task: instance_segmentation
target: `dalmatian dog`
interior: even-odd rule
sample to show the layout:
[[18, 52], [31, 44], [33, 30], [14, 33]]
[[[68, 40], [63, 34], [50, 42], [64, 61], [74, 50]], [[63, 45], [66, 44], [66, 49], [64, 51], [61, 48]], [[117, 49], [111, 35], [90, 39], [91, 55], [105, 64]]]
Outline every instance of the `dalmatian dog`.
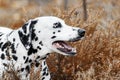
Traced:
[[[83, 38], [85, 34], [85, 30], [76, 27], [72, 27], [66, 24], [65, 23], [63, 20], [57, 17], [51, 16], [43, 16], [45, 17], [40, 17], [33, 19], [30, 20], [24, 24], [21, 28], [14, 30], [8, 28], [2, 27], [0, 29], [0, 76], [2, 76], [4, 71], [5, 72], [8, 68], [8, 66], [14, 64], [14, 69], [19, 72], [18, 73], [20, 76], [21, 80], [29, 80], [30, 78], [30, 71], [32, 67], [33, 64], [36, 72], [38, 70], [40, 69], [39, 67], [41, 66], [41, 73], [40, 71], [41, 80], [51, 80], [50, 73], [47, 65], [45, 60], [48, 55], [53, 52], [59, 53], [65, 55], [72, 56], [76, 54], [76, 49], [72, 47], [65, 42], [72, 42], [77, 41]], [[41, 60], [41, 64], [40, 62]]]

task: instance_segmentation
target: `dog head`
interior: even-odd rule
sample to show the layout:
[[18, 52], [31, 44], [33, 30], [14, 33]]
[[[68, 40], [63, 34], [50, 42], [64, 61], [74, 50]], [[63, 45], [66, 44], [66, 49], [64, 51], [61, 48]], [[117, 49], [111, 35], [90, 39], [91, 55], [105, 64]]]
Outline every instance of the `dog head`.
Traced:
[[32, 20], [28, 21], [28, 23], [26, 23], [27, 27], [26, 30], [23, 30], [27, 37], [28, 34], [29, 38], [28, 37], [27, 42], [24, 42], [26, 49], [29, 49], [31, 43], [33, 43], [33, 46], [37, 45], [36, 48], [39, 45], [38, 42], [42, 42], [42, 46], [48, 48], [46, 49], [50, 52], [55, 52], [65, 55], [75, 55], [76, 53], [76, 49], [71, 47], [71, 46], [66, 43], [67, 42], [74, 42], [79, 40], [83, 38], [85, 34], [85, 31], [86, 30], [82, 29], [75, 27], [70, 26], [66, 24], [65, 23], [62, 19], [56, 17], [50, 16], [46, 17], [39, 17]]

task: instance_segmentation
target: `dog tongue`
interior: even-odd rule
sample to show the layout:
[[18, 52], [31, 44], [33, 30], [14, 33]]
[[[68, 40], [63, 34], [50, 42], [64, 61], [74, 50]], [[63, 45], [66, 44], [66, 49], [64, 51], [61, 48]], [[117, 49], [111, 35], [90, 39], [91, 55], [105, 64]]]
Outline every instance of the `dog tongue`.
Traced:
[[54, 46], [59, 50], [63, 52], [70, 52], [74, 49], [66, 43], [62, 41], [56, 41], [55, 43], [54, 41]]

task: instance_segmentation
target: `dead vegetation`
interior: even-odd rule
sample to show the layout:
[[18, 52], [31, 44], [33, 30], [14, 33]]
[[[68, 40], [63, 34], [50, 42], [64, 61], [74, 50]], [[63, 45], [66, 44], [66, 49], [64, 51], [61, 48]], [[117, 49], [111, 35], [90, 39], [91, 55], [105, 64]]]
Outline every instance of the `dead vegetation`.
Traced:
[[[55, 7], [54, 2], [50, 2], [47, 6], [39, 6], [34, 4], [36, 3], [31, 4], [31, 3], [24, 5], [24, 7], [17, 7], [19, 8], [13, 7], [9, 7], [11, 6], [9, 2], [9, 0], [4, 1], [0, 0], [0, 7], [7, 12], [8, 12], [7, 10], [11, 10], [13, 11], [9, 11], [9, 13], [2, 17], [0, 17], [0, 24], [4, 26], [10, 26], [15, 29], [23, 25], [24, 22], [29, 19], [32, 18], [39, 16], [48, 15], [54, 15], [60, 17], [65, 20], [66, 23], [70, 25], [75, 26], [86, 29], [86, 37], [82, 40], [78, 42], [72, 43], [70, 44], [77, 48], [77, 55], [73, 57], [69, 57], [57, 54], [51, 54], [47, 60], [51, 73], [53, 80], [119, 80], [120, 78], [120, 9], [119, 0], [89, 0], [87, 6], [88, 17], [87, 21], [83, 21], [83, 12], [81, 2], [81, 0], [76, 2], [80, 5], [71, 4], [75, 6], [70, 6], [66, 12], [62, 7]], [[34, 78], [30, 79], [34, 80]], [[57, 0], [52, 0], [55, 1]]]

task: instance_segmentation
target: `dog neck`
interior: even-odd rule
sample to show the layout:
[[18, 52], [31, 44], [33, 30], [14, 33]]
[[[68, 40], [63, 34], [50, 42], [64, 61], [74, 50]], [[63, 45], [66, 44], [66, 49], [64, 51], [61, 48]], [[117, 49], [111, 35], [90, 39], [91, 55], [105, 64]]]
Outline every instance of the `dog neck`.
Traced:
[[[48, 55], [51, 51], [49, 50], [48, 49], [45, 45], [44, 47], [44, 43], [42, 41], [38, 41], [32, 40], [30, 46], [30, 48], [26, 50], [26, 49], [23, 43], [21, 43], [20, 37], [18, 32], [21, 31], [19, 29], [17, 30], [15, 30], [8, 34], [7, 38], [11, 45], [10, 44], [10, 49], [7, 51], [9, 51], [9, 55], [13, 55], [14, 54], [18, 56], [19, 56], [20, 59], [23, 59], [23, 56], [27, 56], [32, 60], [34, 61], [35, 59], [37, 61], [46, 59]], [[16, 47], [18, 49], [20, 49], [15, 51]], [[21, 47], [22, 46], [24, 47]]]

